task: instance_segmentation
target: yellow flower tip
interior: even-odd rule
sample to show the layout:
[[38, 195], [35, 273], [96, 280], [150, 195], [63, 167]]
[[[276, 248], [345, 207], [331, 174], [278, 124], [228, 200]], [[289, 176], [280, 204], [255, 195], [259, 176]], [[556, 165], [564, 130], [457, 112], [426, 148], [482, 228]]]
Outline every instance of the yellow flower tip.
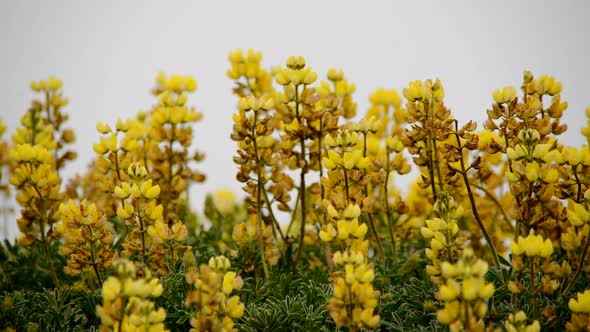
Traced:
[[509, 102], [516, 98], [516, 89], [513, 87], [503, 87], [501, 90], [499, 89], [494, 90], [493, 94], [493, 98], [496, 103], [501, 104]]
[[189, 76], [186, 76], [184, 82], [184, 88], [189, 92], [193, 92], [197, 89], [197, 85], [198, 86], [196, 81], [193, 77]]
[[330, 68], [327, 73], [327, 79], [331, 81], [335, 82], [343, 80], [344, 76], [344, 74], [342, 70], [340, 69]]
[[47, 81], [47, 88], [52, 91], [55, 91], [60, 90], [63, 84], [62, 80], [57, 78], [51, 75]]
[[291, 56], [287, 58], [286, 64], [289, 69], [295, 70], [299, 70], [304, 68], [306, 63], [305, 64], [305, 59], [301, 56]]

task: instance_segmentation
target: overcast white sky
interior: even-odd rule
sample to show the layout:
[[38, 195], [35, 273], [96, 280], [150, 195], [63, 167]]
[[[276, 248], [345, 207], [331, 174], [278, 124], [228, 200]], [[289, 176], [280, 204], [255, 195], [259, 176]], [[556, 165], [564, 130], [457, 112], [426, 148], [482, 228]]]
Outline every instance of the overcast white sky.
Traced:
[[407, 1], [297, 1], [101, 1], [0, 1], [0, 114], [12, 135], [33, 95], [29, 89], [29, 81], [56, 75], [64, 80], [64, 91], [71, 103], [66, 109], [78, 136], [75, 146], [80, 158], [66, 170], [71, 174], [82, 171], [93, 156], [91, 145], [99, 139], [94, 127], [98, 120], [113, 124], [117, 117], [129, 117], [154, 103], [149, 91], [158, 71], [193, 75], [200, 84], [197, 93], [191, 97], [191, 103], [204, 113], [204, 120], [195, 126], [195, 144], [207, 153], [207, 159], [199, 166], [208, 176], [207, 184], [194, 186], [192, 198], [199, 211], [204, 194], [220, 187], [230, 187], [239, 193], [239, 185], [234, 179], [236, 169], [231, 160], [236, 145], [229, 138], [236, 99], [231, 93], [232, 82], [225, 76], [228, 52], [238, 47], [262, 50], [265, 65], [283, 64], [288, 55], [302, 55], [322, 78], [329, 67], [342, 68], [349, 79], [357, 85], [356, 97], [361, 114], [367, 108], [368, 94], [379, 87], [402, 89], [410, 80], [440, 77], [446, 90], [446, 103], [460, 120], [476, 119], [481, 126], [494, 89], [506, 85], [520, 86], [523, 69], [532, 70], [536, 75], [551, 74], [564, 84], [563, 98], [571, 105], [564, 117], [571, 131], [562, 139], [569, 144], [582, 145], [579, 129], [585, 124], [584, 110], [590, 103], [588, 88], [590, 49], [588, 43], [590, 6], [584, 1]]

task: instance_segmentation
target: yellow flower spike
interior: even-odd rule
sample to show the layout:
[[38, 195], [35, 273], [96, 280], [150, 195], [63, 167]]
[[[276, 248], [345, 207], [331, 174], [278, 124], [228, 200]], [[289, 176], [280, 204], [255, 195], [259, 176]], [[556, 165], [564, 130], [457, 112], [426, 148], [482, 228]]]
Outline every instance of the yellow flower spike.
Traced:
[[533, 182], [537, 180], [539, 175], [539, 164], [536, 162], [531, 162], [526, 165], [525, 172], [528, 181]]
[[568, 303], [568, 306], [572, 312], [577, 313], [590, 313], [590, 290], [587, 290], [582, 293], [577, 293], [577, 299], [571, 298]]
[[112, 131], [111, 127], [107, 124], [103, 123], [104, 122], [99, 121], [96, 126], [96, 130], [100, 133], [104, 135], [105, 135], [111, 132]]

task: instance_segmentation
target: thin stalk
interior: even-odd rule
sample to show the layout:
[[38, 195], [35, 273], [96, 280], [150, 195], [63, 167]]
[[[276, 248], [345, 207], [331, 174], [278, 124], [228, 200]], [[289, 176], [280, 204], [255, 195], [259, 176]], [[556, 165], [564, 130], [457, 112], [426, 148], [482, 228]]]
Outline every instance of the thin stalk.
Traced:
[[270, 199], [269, 201], [268, 195], [264, 187], [263, 186], [262, 190], [267, 207], [268, 210], [272, 221], [274, 226], [277, 230], [280, 236], [281, 240], [286, 244], [286, 240], [285, 236], [282, 231], [274, 213], [272, 209]]
[[168, 148], [168, 169], [166, 181], [166, 187], [167, 189], [164, 194], [162, 198], [163, 212], [163, 218], [170, 228], [172, 225], [172, 220], [168, 220], [169, 208], [169, 204], [171, 200], [170, 195], [172, 191], [172, 180], [173, 174], [172, 170], [173, 166], [173, 145], [176, 139], [175, 135], [176, 125], [171, 123], [171, 137], [169, 141]]
[[[433, 133], [434, 127], [434, 121], [435, 117], [432, 99], [428, 102], [428, 116], [430, 120], [430, 127], [428, 131], [432, 146], [432, 150], [433, 166], [435, 169], [437, 177], [439, 184], [439, 188], [442, 192], [443, 188], [443, 185], [441, 173], [440, 169], [438, 151], [436, 142], [436, 138]], [[434, 178], [431, 179], [434, 181]], [[434, 177], [434, 172], [433, 175]]]
[[96, 257], [94, 243], [96, 240], [93, 234], [92, 229], [89, 225], [85, 225], [90, 235], [91, 242], [90, 240], [90, 249], [92, 265], [94, 271], [99, 285], [99, 288], [102, 288], [102, 280], [99, 272], [98, 269], [96, 261]]
[[427, 154], [429, 159], [428, 162], [428, 167], [430, 184], [433, 195], [433, 203], [436, 203], [437, 199], [437, 194], [435, 181], [433, 154], [432, 150], [430, 146], [433, 143], [429, 140], [427, 140], [428, 151]]
[[385, 170], [386, 172], [384, 186], [384, 201], [386, 216], [386, 223], [388, 227], [392, 249], [392, 253], [394, 262], [396, 261], [397, 257], [395, 237], [391, 217], [391, 210], [389, 204], [389, 193], [388, 184], [391, 171], [390, 168], [390, 163], [389, 156], [390, 152], [389, 148], [386, 148], [386, 165]]
[[[323, 124], [324, 126], [323, 119], [324, 115], [323, 113], [319, 120], [318, 150], [319, 180], [321, 191], [321, 199], [320, 204], [324, 201], [325, 195], [325, 189], [323, 184], [321, 180], [323, 176], [322, 153], [322, 146]], [[332, 258], [331, 253], [331, 247], [330, 242], [325, 242], [325, 251], [326, 259], [330, 272], [332, 272], [334, 267]], [[322, 225], [326, 225], [326, 214], [324, 210], [322, 216]]]
[[[61, 288], [61, 284], [57, 276], [55, 268], [52, 261], [48, 246], [48, 243], [45, 232], [45, 217], [40, 216], [40, 228], [41, 240], [44, 252], [48, 263], [48, 267], [55, 286], [59, 289]], [[38, 195], [39, 199], [40, 205], [44, 203], [44, 199], [40, 191], [35, 184], [33, 187]]]
[[580, 259], [580, 262], [576, 269], [574, 276], [570, 282], [567, 285], [562, 293], [562, 295], [567, 295], [567, 294], [571, 288], [575, 283], [580, 275], [582, 271], [586, 257], [588, 253], [590, 245], [590, 235], [588, 235], [585, 240], [584, 247], [582, 255]]
[[[381, 257], [383, 257], [384, 253], [384, 251], [382, 243], [376, 228], [373, 215], [370, 213], [368, 213], [370, 227], [376, 239], [378, 252]], [[363, 157], [366, 158], [367, 150], [367, 132], [363, 133]], [[365, 197], [368, 197], [368, 184], [364, 184], [364, 191]], [[366, 169], [363, 169], [363, 177], [366, 176]]]
[[257, 116], [255, 113], [254, 118], [253, 125], [251, 129], [252, 133], [252, 139], [254, 147], [256, 161], [257, 175], [256, 205], [257, 223], [257, 229], [260, 251], [261, 260], [265, 277], [268, 279], [269, 275], [269, 271], [264, 254], [264, 243], [262, 227], [262, 210], [261, 196], [263, 184], [262, 183], [262, 172], [261, 167], [262, 167], [260, 158], [258, 154], [258, 150], [256, 142], [256, 132]]
[[[305, 174], [307, 170], [305, 156], [305, 138], [304, 133], [302, 130], [299, 136], [301, 155], [300, 156], [303, 162], [300, 174], [300, 190], [299, 188], [300, 195], [301, 213], [299, 241], [297, 251], [295, 257], [293, 261], [293, 266], [295, 266], [300, 257], [302, 253], [304, 242], [306, 219], [306, 201], [305, 192], [306, 188], [305, 179]], [[299, 99], [298, 86], [295, 86], [295, 106], [296, 116], [300, 126], [303, 126], [303, 122], [300, 115], [299, 108]]]
[[458, 146], [460, 157], [461, 174], [465, 183], [469, 198], [471, 206], [472, 212], [485, 238], [492, 253], [494, 260], [496, 266], [501, 267], [500, 262], [493, 242], [484, 225], [478, 212], [473, 194], [469, 180], [467, 176], [467, 170], [465, 166], [462, 148], [459, 136], [457, 132], [458, 130], [458, 123], [455, 119], [455, 132], [454, 134], [456, 138]]
[[536, 289], [536, 281], [535, 266], [534, 268], [535, 263], [535, 259], [533, 258], [530, 263], [531, 263], [530, 267], [531, 279], [531, 291], [533, 306], [533, 310], [534, 314], [533, 318], [535, 321], [538, 317], [538, 301]]
[[473, 188], [474, 187], [480, 190], [486, 194], [498, 208], [504, 219], [507, 223], [511, 229], [512, 233], [513, 232], [515, 231], [515, 227], [511, 223], [504, 209], [498, 199], [490, 192], [484, 187], [476, 184], [473, 184]]

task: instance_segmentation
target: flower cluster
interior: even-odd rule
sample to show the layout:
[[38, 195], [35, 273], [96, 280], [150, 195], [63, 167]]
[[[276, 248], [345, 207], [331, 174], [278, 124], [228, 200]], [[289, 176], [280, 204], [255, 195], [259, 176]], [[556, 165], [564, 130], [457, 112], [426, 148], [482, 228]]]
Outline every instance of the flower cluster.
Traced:
[[[57, 221], [55, 215], [63, 197], [61, 190], [61, 180], [58, 173], [61, 163], [56, 161], [56, 157], [61, 158], [58, 154], [59, 143], [54, 140], [54, 128], [51, 123], [49, 110], [52, 105], [58, 109], [54, 114], [60, 114], [58, 105], [62, 106], [66, 104], [57, 92], [61, 87], [61, 81], [52, 78], [49, 88], [44, 80], [43, 90], [48, 98], [52, 97], [52, 101], [48, 101], [44, 104], [35, 100], [32, 106], [21, 119], [22, 128], [17, 128], [16, 132], [12, 137], [13, 145], [8, 154], [12, 167], [9, 182], [20, 191], [15, 198], [22, 208], [21, 215], [17, 222], [21, 235], [18, 241], [25, 246], [30, 246], [40, 241], [44, 248], [49, 269], [55, 285], [59, 286], [60, 282], [56, 275], [55, 270], [48, 249], [49, 242], [54, 241], [60, 237], [54, 228]], [[68, 136], [68, 141], [73, 142], [73, 134]], [[38, 87], [36, 82], [34, 88]], [[69, 157], [64, 159], [74, 159]]]
[[151, 278], [150, 270], [137, 268], [134, 263], [125, 259], [121, 259], [112, 264], [115, 275], [110, 276], [105, 280], [102, 290], [103, 305], [97, 305], [96, 310], [101, 322], [100, 331], [145, 331], [162, 332], [166, 331], [164, 324], [166, 313], [163, 307], [156, 309], [155, 303], [149, 299], [162, 296], [163, 288], [157, 278]]
[[157, 104], [149, 115], [148, 123], [146, 150], [149, 162], [144, 162], [145, 166], [149, 169], [151, 178], [162, 190], [159, 200], [163, 207], [163, 220], [170, 227], [177, 219], [177, 210], [188, 188], [190, 181], [205, 182], [205, 175], [191, 168], [189, 161], [201, 162], [205, 156], [198, 152], [190, 153], [189, 149], [192, 145], [193, 137], [192, 125], [201, 120], [203, 115], [187, 105], [188, 95], [196, 90], [197, 84], [193, 77], [188, 76], [172, 75], [168, 77], [161, 72], [156, 79], [158, 85], [154, 88], [153, 92], [157, 97]]
[[[148, 228], [162, 221], [163, 206], [156, 201], [160, 193], [160, 187], [157, 185], [152, 185], [152, 180], [148, 178], [147, 168], [135, 163], [128, 167], [127, 174], [129, 178], [129, 182], [124, 182], [119, 186], [115, 187], [114, 194], [122, 202], [117, 209], [117, 216], [122, 220], [124, 220], [129, 229], [123, 245], [125, 249], [122, 256], [129, 257], [133, 257], [139, 253], [142, 263], [146, 264], [152, 248], [152, 239], [146, 235]], [[151, 258], [150, 263], [156, 266], [163, 264], [156, 259], [159, 255]]]
[[504, 325], [508, 332], [540, 332], [540, 325], [538, 320], [535, 320], [532, 324], [527, 325], [526, 319], [527, 319], [526, 315], [523, 311], [519, 311], [513, 314], [509, 314], [508, 318]]
[[475, 257], [473, 250], [469, 248], [464, 250], [460, 260], [455, 264], [445, 262], [441, 265], [442, 275], [447, 281], [439, 287], [438, 299], [444, 302], [444, 308], [437, 312], [437, 318], [441, 323], [449, 325], [451, 331], [484, 331], [485, 327], [483, 319], [487, 312], [487, 301], [494, 293], [494, 285], [486, 282], [484, 277], [488, 270], [487, 263]]
[[63, 243], [60, 249], [60, 255], [69, 256], [68, 263], [64, 271], [71, 275], [77, 275], [84, 271], [92, 269], [97, 279], [99, 286], [102, 287], [102, 282], [101, 273], [110, 268], [113, 261], [118, 258], [118, 254], [114, 252], [111, 246], [114, 238], [114, 230], [111, 224], [107, 223], [106, 217], [102, 211], [98, 209], [95, 204], [91, 204], [84, 200], [77, 205], [73, 200], [69, 200], [66, 204], [62, 203], [59, 208], [59, 218], [62, 222], [56, 226], [57, 232], [63, 235]]
[[334, 279], [333, 289], [334, 293], [328, 303], [328, 309], [332, 318], [337, 326], [348, 326], [354, 331], [360, 328], [369, 329], [374, 329], [378, 327], [380, 322], [380, 315], [375, 311], [378, 303], [379, 293], [371, 286], [375, 276], [372, 266], [366, 262], [364, 255], [362, 253], [349, 250], [342, 252], [339, 251], [335, 253], [333, 259], [336, 267], [344, 268], [344, 271]]
[[566, 325], [566, 329], [569, 331], [587, 331], [590, 327], [590, 291], [588, 289], [582, 293], [578, 293], [576, 299], [572, 298], [570, 299], [568, 304], [569, 308], [572, 312], [572, 316], [570, 321]]
[[450, 195], [445, 192], [439, 192], [437, 200], [434, 206], [434, 211], [438, 217], [426, 220], [426, 226], [421, 228], [421, 234], [426, 240], [430, 240], [430, 248], [426, 248], [426, 255], [433, 263], [425, 268], [427, 272], [435, 283], [439, 284], [443, 282], [442, 275], [442, 262], [446, 261], [451, 263], [455, 261], [457, 257], [460, 257], [466, 240], [460, 236], [457, 220], [462, 214], [461, 209], [457, 209], [454, 201]]
[[220, 331], [224, 332], [237, 331], [234, 327], [234, 319], [238, 319], [243, 316], [245, 307], [240, 301], [240, 297], [236, 295], [230, 296], [234, 291], [241, 289], [243, 282], [241, 278], [234, 272], [229, 270], [231, 265], [228, 259], [223, 256], [211, 257], [208, 265], [201, 265], [198, 270], [190, 269], [186, 275], [186, 279], [187, 283], [194, 285], [194, 289], [187, 295], [186, 302], [187, 305], [196, 307], [196, 311], [191, 321], [191, 332], [208, 331]]

